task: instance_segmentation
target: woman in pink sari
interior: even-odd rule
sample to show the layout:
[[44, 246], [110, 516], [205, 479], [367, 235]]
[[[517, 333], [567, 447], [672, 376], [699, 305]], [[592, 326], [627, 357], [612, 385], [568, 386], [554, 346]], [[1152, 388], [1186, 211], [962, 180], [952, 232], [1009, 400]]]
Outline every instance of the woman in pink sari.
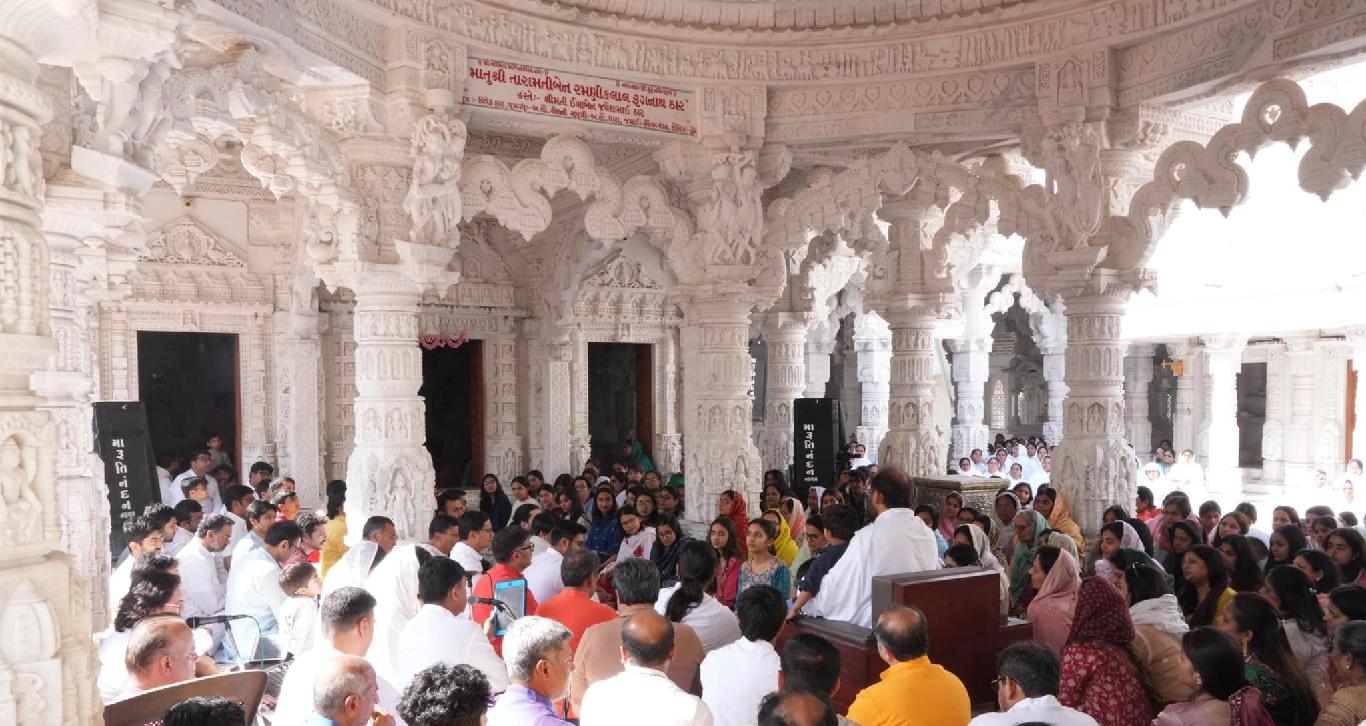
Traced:
[[1072, 624], [1071, 605], [1081, 583], [1077, 561], [1070, 553], [1055, 546], [1042, 546], [1038, 551], [1029, 573], [1032, 585], [1039, 591], [1027, 608], [1027, 618], [1033, 625], [1034, 639], [1048, 645], [1056, 652], [1060, 653], [1067, 640]]
[[942, 505], [939, 509], [939, 521], [938, 530], [946, 542], [952, 542], [954, 531], [958, 525], [957, 516], [964, 505], [963, 496], [957, 492], [950, 492], [946, 496]]

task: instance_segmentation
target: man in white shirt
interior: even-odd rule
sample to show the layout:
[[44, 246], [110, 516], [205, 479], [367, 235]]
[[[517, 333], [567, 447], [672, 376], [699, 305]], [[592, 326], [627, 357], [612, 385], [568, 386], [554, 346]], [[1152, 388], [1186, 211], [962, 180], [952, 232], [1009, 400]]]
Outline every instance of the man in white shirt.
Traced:
[[[179, 473], [180, 457], [173, 453], [164, 451], [158, 455], [156, 470], [158, 480], [161, 503], [172, 504], [175, 497], [173, 493], [175, 477]], [[176, 470], [176, 475], [172, 473], [172, 469]]]
[[[315, 678], [326, 669], [328, 663], [338, 655], [364, 657], [374, 638], [374, 622], [375, 598], [360, 587], [342, 587], [326, 596], [321, 604], [320, 615], [322, 639], [313, 649], [298, 656], [283, 681], [271, 721], [276, 724], [306, 724], [312, 711]], [[396, 715], [400, 694], [381, 676], [377, 676], [379, 706], [389, 714]]]
[[138, 622], [129, 640], [125, 663], [128, 668], [128, 680], [115, 702], [133, 697], [150, 690], [194, 679], [195, 673], [194, 640], [190, 629], [181, 618], [169, 616], [151, 616]]
[[565, 554], [575, 548], [576, 541], [582, 547], [581, 535], [586, 536], [586, 530], [582, 525], [565, 520], [556, 520], [546, 538], [550, 546], [539, 555], [534, 556], [532, 564], [522, 573], [537, 603], [544, 603], [565, 589], [560, 570]]
[[772, 644], [781, 630], [786, 616], [785, 596], [766, 584], [747, 588], [736, 600], [736, 611], [742, 638], [708, 654], [699, 668], [703, 702], [708, 706], [718, 726], [751, 726], [756, 723], [756, 715], [763, 697], [779, 688], [778, 677], [781, 667], [780, 658]]
[[[217, 566], [217, 556], [226, 547], [232, 523], [225, 515], [213, 515], [202, 521], [196, 535], [177, 556], [184, 602], [181, 612], [182, 617], [202, 617], [224, 614], [226, 602], [226, 587], [218, 577]], [[223, 634], [223, 625], [207, 626], [213, 637], [213, 644], [217, 645]]]
[[1060, 704], [1056, 697], [1060, 687], [1060, 665], [1058, 657], [1051, 648], [1036, 641], [1023, 641], [1010, 644], [998, 657], [996, 688], [997, 701], [1003, 712], [983, 714], [972, 720], [969, 726], [1010, 726], [1023, 723], [1044, 723], [1053, 726], [1096, 726], [1097, 722], [1090, 716]]
[[394, 660], [397, 669], [395, 686], [402, 691], [417, 673], [434, 664], [441, 663], [451, 665], [464, 663], [478, 668], [488, 678], [492, 693], [500, 693], [508, 687], [508, 673], [505, 665], [495, 652], [489, 640], [492, 618], [482, 628], [467, 618], [459, 617], [466, 610], [467, 594], [464, 569], [450, 558], [434, 557], [421, 565], [418, 576], [418, 599], [423, 603], [417, 614], [404, 626], [394, 650]]
[[225, 503], [223, 514], [231, 520], [233, 526], [227, 547], [220, 555], [220, 560], [225, 567], [231, 567], [231, 555], [237, 543], [246, 536], [249, 530], [246, 518], [247, 510], [256, 498], [250, 487], [241, 484], [232, 486], [224, 493]]
[[909, 477], [900, 469], [886, 468], [871, 481], [869, 501], [876, 520], [856, 533], [845, 553], [824, 578], [820, 591], [803, 611], [834, 620], [839, 620], [872, 629], [871, 595], [871, 579], [876, 576], [940, 569], [942, 564], [933, 532], [912, 511], [913, 488]]
[[276, 523], [276, 516], [279, 511], [278, 507], [269, 501], [257, 499], [247, 508], [245, 520], [248, 530], [245, 536], [238, 540], [234, 545], [231, 551], [232, 561], [238, 561], [254, 550], [259, 549], [263, 544], [265, 535], [272, 525]]
[[642, 610], [627, 618], [622, 628], [622, 655], [626, 665], [623, 672], [592, 684], [584, 696], [580, 710], [580, 726], [637, 726], [644, 721], [655, 726], [711, 726], [714, 722], [710, 709], [697, 697], [683, 691], [668, 678], [664, 671], [674, 652], [674, 628], [672, 623], [652, 610]]
[[437, 514], [431, 521], [428, 528], [429, 538], [428, 542], [417, 545], [434, 556], [448, 557], [459, 540], [458, 520], [443, 514]]
[[143, 554], [161, 551], [163, 544], [162, 530], [145, 516], [135, 516], [124, 521], [122, 528], [127, 544], [127, 556], [112, 572], [110, 578], [108, 613], [116, 613], [120, 602], [127, 593], [131, 586], [132, 571], [136, 561]]
[[970, 458], [974, 472], [979, 476], [985, 476], [987, 473], [987, 467], [983, 457], [983, 453], [981, 449], [973, 449], [970, 454]]
[[192, 541], [203, 518], [202, 508], [198, 502], [186, 499], [176, 504], [174, 511], [177, 525], [172, 538], [167, 542], [163, 535], [163, 552], [172, 556], [177, 556], [180, 551]]
[[469, 586], [473, 587], [484, 571], [483, 561], [479, 553], [491, 546], [493, 535], [493, 526], [487, 514], [476, 510], [468, 510], [457, 519], [460, 541], [453, 547], [450, 558], [460, 564], [469, 578]]
[[[253, 659], [260, 657], [284, 657], [274, 639], [267, 637], [278, 632], [279, 613], [287, 597], [278, 583], [281, 567], [296, 547], [302, 536], [300, 528], [293, 522], [283, 521], [270, 525], [261, 547], [250, 551], [236, 559], [227, 579], [225, 613], [233, 615], [250, 615], [253, 619], [232, 621], [232, 633], [240, 653], [245, 657]], [[263, 653], [257, 656], [258, 645]]]
[[[164, 502], [172, 506], [185, 498], [182, 485], [187, 480], [193, 478], [206, 478], [208, 472], [212, 465], [210, 452], [206, 450], [201, 450], [194, 453], [189, 463], [189, 467], [178, 475], [172, 484], [170, 494], [174, 501]], [[216, 486], [208, 486], [208, 498], [201, 504], [207, 512], [216, 513], [222, 510], [222, 497]]]
[[[811, 633], [801, 633], [787, 639], [780, 658], [781, 669], [778, 677], [779, 687], [782, 693], [807, 693], [828, 701], [839, 688], [842, 659], [840, 653], [828, 640]], [[858, 726], [843, 716], [836, 715], [837, 726]]]

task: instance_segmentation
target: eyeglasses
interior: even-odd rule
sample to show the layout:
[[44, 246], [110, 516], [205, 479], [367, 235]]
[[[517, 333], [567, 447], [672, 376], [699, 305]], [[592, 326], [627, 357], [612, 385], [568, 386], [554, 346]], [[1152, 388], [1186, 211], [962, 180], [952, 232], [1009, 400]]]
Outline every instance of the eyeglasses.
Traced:
[[534, 544], [527, 544], [527, 545], [520, 547], [515, 550], [517, 552], [526, 552], [534, 550]]

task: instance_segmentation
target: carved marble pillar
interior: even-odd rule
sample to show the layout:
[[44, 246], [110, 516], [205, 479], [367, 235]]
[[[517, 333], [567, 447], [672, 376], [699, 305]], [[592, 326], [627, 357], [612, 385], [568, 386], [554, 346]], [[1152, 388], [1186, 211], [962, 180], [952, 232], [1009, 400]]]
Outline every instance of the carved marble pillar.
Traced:
[[483, 347], [484, 382], [485, 388], [485, 471], [497, 474], [502, 482], [525, 472], [523, 441], [517, 430], [517, 383], [519, 366], [516, 353], [517, 349], [515, 336], [509, 333], [500, 333], [485, 337]]
[[279, 470], [296, 480], [301, 498], [307, 507], [325, 504], [327, 476], [323, 464], [324, 449], [322, 423], [325, 419], [322, 401], [322, 342], [319, 327], [319, 314], [315, 311], [277, 313], [278, 329], [275, 365], [279, 390], [276, 396], [279, 413], [280, 443], [277, 447]]
[[1313, 340], [1309, 338], [1291, 338], [1286, 341], [1286, 367], [1290, 377], [1290, 412], [1287, 442], [1284, 459], [1284, 477], [1287, 482], [1312, 482], [1315, 467], [1313, 434], [1314, 382], [1316, 359]]
[[682, 436], [679, 430], [678, 414], [681, 409], [679, 391], [681, 361], [677, 337], [679, 333], [677, 328], [671, 328], [660, 342], [655, 345], [656, 395], [656, 429], [654, 454], [653, 458], [657, 470], [666, 475], [680, 471], [683, 465]]
[[571, 335], [572, 361], [569, 369], [572, 382], [572, 389], [570, 401], [572, 413], [572, 429], [569, 441], [570, 461], [577, 461], [580, 468], [591, 456], [591, 439], [588, 416], [589, 380], [587, 343], [577, 327]]
[[744, 493], [750, 511], [757, 511], [760, 479], [762, 471], [759, 453], [753, 442], [751, 421], [753, 365], [748, 346], [750, 303], [736, 296], [697, 296], [684, 303], [683, 349], [686, 400], [683, 421], [683, 439], [686, 462], [686, 509], [691, 520], [707, 522], [717, 515], [719, 494], [729, 488]]
[[[419, 288], [396, 270], [376, 268], [356, 276], [354, 325], [355, 343], [355, 444], [347, 465], [348, 496], [345, 509], [350, 522], [363, 523], [370, 515], [381, 514], [394, 519], [400, 538], [424, 540], [435, 474], [429, 452], [425, 447], [425, 402], [418, 392], [422, 382], [422, 363], [418, 337]], [[359, 540], [360, 527], [353, 526], [347, 542]]]
[[566, 341], [545, 341], [541, 347], [542, 354], [541, 399], [541, 453], [539, 468], [552, 478], [560, 473], [577, 473], [582, 467], [584, 460], [571, 460], [571, 442], [573, 419], [571, 405], [571, 382], [570, 367], [573, 355], [573, 347]]
[[936, 317], [932, 310], [922, 307], [905, 306], [891, 311], [889, 321], [892, 343], [890, 378], [889, 429], [881, 443], [878, 459], [882, 465], [902, 468], [913, 476], [931, 476], [941, 474], [946, 461], [939, 433], [935, 430], [933, 408], [934, 348], [933, 328]]
[[1239, 441], [1236, 380], [1241, 368], [1241, 358], [1245, 339], [1231, 336], [1202, 338], [1205, 344], [1209, 386], [1209, 406], [1206, 416], [1208, 427], [1208, 464], [1206, 470], [1206, 484], [1211, 491], [1232, 493], [1241, 490], [1241, 480], [1238, 473]]
[[963, 457], [968, 457], [974, 449], [985, 449], [989, 438], [989, 431], [985, 421], [985, 386], [987, 381], [992, 340], [989, 335], [985, 337], [974, 337], [951, 341], [950, 346], [953, 353], [952, 374], [956, 397], [955, 414], [952, 426], [952, 451], [951, 458], [955, 461]]
[[832, 325], [830, 321], [822, 321], [810, 326], [805, 336], [804, 351], [804, 389], [800, 395], [804, 398], [825, 398], [831, 373], [831, 358], [838, 329], [838, 320]]
[[49, 185], [43, 217], [44, 234], [50, 251], [49, 304], [51, 328], [59, 350], [46, 369], [30, 377], [34, 389], [46, 402], [39, 408], [50, 412], [58, 430], [57, 489], [62, 522], [62, 547], [70, 556], [78, 577], [91, 584], [91, 629], [97, 632], [104, 629], [114, 614], [107, 611], [107, 591], [111, 560], [107, 532], [111, 526], [102, 461], [94, 454], [92, 402], [96, 399], [98, 365], [93, 323], [95, 301], [103, 291], [95, 277], [102, 264], [103, 249], [85, 244], [103, 233], [98, 212], [102, 205], [102, 191], [73, 179]]
[[1042, 356], [1046, 393], [1045, 419], [1042, 428], [1042, 437], [1051, 446], [1056, 446], [1064, 436], [1063, 403], [1068, 393], [1066, 373], [1066, 356], [1068, 348], [1067, 321], [1060, 303], [1055, 302], [1047, 309], [1031, 315], [1031, 328]]
[[1177, 453], [1187, 448], [1195, 449], [1198, 444], [1198, 425], [1201, 412], [1201, 401], [1199, 397], [1199, 385], [1203, 362], [1201, 351], [1189, 341], [1185, 340], [1168, 344], [1170, 354], [1174, 361], [1180, 361], [1183, 368], [1181, 374], [1177, 377], [1174, 406], [1172, 443]]
[[[767, 345], [767, 357], [763, 430], [758, 437], [763, 470], [778, 469], [786, 474], [793, 461], [794, 445], [793, 411], [794, 399], [801, 397], [808, 380], [806, 373], [807, 358], [806, 339], [808, 322], [805, 315], [798, 313], [770, 312], [763, 332]], [[828, 355], [826, 374], [828, 378]]]
[[[1262, 480], [1264, 485], [1280, 485], [1285, 492], [1284, 457], [1286, 428], [1283, 422], [1283, 393], [1286, 361], [1283, 344], [1267, 345], [1266, 404], [1262, 440]], [[1358, 429], [1366, 432], [1366, 428], [1359, 425]]]
[[1151, 459], [1152, 447], [1152, 428], [1149, 416], [1149, 400], [1150, 386], [1153, 376], [1153, 357], [1156, 346], [1150, 343], [1131, 343], [1124, 361], [1125, 370], [1124, 387], [1126, 418], [1126, 437], [1138, 456], [1145, 461]]
[[[6, 165], [0, 177], [0, 355], [0, 723], [24, 726], [100, 723], [101, 708], [94, 687], [91, 586], [62, 551], [64, 502], [59, 501], [56, 462], [60, 424], [46, 408], [52, 402], [35, 395], [35, 388], [47, 396], [64, 399], [78, 395], [79, 382], [40, 375], [35, 386], [33, 374], [46, 370], [59, 347], [54, 339], [48, 295], [52, 282], [48, 243], [39, 231], [46, 187], [38, 141], [53, 112], [35, 84], [40, 59], [76, 35], [52, 3], [27, 0], [8, 0], [0, 12], [0, 154]], [[105, 537], [97, 511], [85, 525], [92, 537]], [[59, 277], [74, 270], [64, 255]], [[77, 309], [61, 299], [57, 302], [74, 318]], [[68, 318], [59, 327], [68, 334], [75, 322]], [[88, 435], [88, 430], [67, 432], [74, 438]], [[65, 426], [75, 425], [68, 415]]]
[[[1089, 288], [1066, 300], [1067, 345], [1066, 354], [1066, 381], [1068, 392], [1064, 407], [1062, 439], [1053, 454], [1053, 481], [1071, 501], [1074, 518], [1089, 535], [1099, 526], [1103, 510], [1111, 504], [1132, 502], [1137, 484], [1132, 449], [1125, 440], [1124, 394], [1124, 354], [1126, 345], [1120, 338], [1120, 327], [1127, 295], [1098, 293]], [[1098, 281], [1094, 289], [1109, 290], [1105, 281]]]
[[861, 388], [861, 401], [860, 422], [856, 435], [858, 441], [865, 444], [870, 459], [877, 462], [881, 443], [888, 430], [888, 410], [890, 402], [891, 334], [886, 322], [873, 311], [856, 316], [854, 341], [857, 357], [857, 373]]

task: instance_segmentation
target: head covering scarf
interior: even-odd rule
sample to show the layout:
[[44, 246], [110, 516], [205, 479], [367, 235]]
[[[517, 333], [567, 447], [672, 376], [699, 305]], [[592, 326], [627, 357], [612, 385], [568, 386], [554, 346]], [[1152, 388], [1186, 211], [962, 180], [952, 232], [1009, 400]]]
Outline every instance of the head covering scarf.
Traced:
[[631, 444], [632, 448], [631, 463], [640, 464], [644, 471], [655, 471], [654, 462], [644, 451], [642, 442], [637, 439], [632, 439]]
[[1081, 580], [1077, 560], [1067, 550], [1061, 550], [1057, 559], [1047, 574], [1038, 592], [1027, 607], [1027, 616], [1033, 627], [1035, 638], [1059, 651], [1066, 642], [1072, 625], [1072, 620], [1068, 613], [1074, 596], [1081, 584]]
[[378, 544], [369, 540], [363, 540], [346, 552], [330, 569], [324, 580], [321, 596], [325, 598], [333, 592], [344, 587], [364, 587], [379, 551]]
[[808, 504], [810, 499], [810, 495], [813, 491], [816, 495], [816, 504], [810, 509], [814, 513], [818, 513], [821, 509], [821, 499], [825, 490], [825, 487], [819, 486], [811, 486], [808, 492]]
[[421, 604], [418, 599], [418, 575], [420, 564], [417, 545], [399, 545], [369, 574], [364, 586], [377, 600], [374, 614], [375, 636], [366, 657], [382, 672], [386, 671], [392, 675], [398, 671], [392, 657], [404, 627], [417, 613]]
[[1052, 531], [1048, 533], [1046, 544], [1057, 547], [1071, 554], [1075, 561], [1080, 562], [1081, 558], [1075, 542], [1072, 538], [1061, 532], [1056, 531]]
[[779, 535], [772, 545], [776, 556], [780, 559], [790, 568], [798, 552], [798, 548], [791, 536], [791, 532], [787, 522], [783, 517], [780, 511], [776, 509], [770, 509], [763, 512], [766, 514], [771, 512], [777, 515], [778, 521]]
[[[959, 526], [956, 517], [951, 518], [944, 516], [942, 504], [939, 508], [939, 514], [938, 531], [946, 541], [951, 541], [955, 530]], [[963, 504], [963, 496], [954, 492], [946, 496], [952, 496], [956, 494], [961, 504]]]
[[1126, 602], [1115, 586], [1104, 578], [1092, 577], [1080, 583], [1071, 630], [1067, 640], [1067, 644], [1099, 641], [1125, 646], [1133, 640], [1135, 633]]
[[964, 525], [969, 533], [974, 548], [978, 554], [980, 564], [984, 567], [998, 571], [1002, 571], [1003, 567], [999, 561], [992, 552], [988, 536], [982, 528], [975, 525]]
[[1014, 515], [1008, 520], [1002, 521], [994, 511], [994, 503], [1002, 498], [1008, 498], [1014, 506], [1017, 514], [1021, 509], [1018, 497], [1009, 491], [1005, 491], [996, 495], [993, 505], [993, 513], [998, 523], [995, 536], [997, 548], [1008, 561], [1012, 555], [1013, 523]]
[[[749, 520], [747, 512], [747, 505], [744, 496], [736, 490], [730, 489], [721, 494], [729, 496], [732, 502], [732, 510], [729, 518], [734, 526], [738, 535], [743, 537], [743, 533], [747, 531]], [[781, 514], [778, 519], [782, 520]]]
[[1029, 570], [1037, 553], [1039, 535], [1047, 528], [1047, 524], [1041, 515], [1032, 510], [1024, 510], [1017, 516], [1024, 516], [1028, 527], [1033, 531], [1033, 540], [1028, 543], [1021, 542], [1017, 539], [1010, 566], [1010, 586], [1012, 598], [1018, 599], [1029, 584]]
[[795, 497], [789, 496], [784, 497], [782, 501], [791, 503], [792, 512], [791, 519], [787, 520], [787, 515], [783, 515], [784, 519], [788, 521], [790, 528], [790, 533], [794, 541], [801, 540], [804, 544], [805, 536], [805, 529], [807, 518], [804, 506], [800, 500]]
[[1153, 555], [1153, 546], [1152, 539], [1149, 528], [1145, 522], [1139, 519], [1132, 517], [1128, 517], [1121, 520], [1133, 528], [1141, 545], [1134, 549], [1140, 549], [1149, 555]]
[[1057, 491], [1056, 497], [1053, 508], [1048, 519], [1048, 527], [1061, 532], [1072, 538], [1076, 544], [1078, 551], [1084, 549], [1084, 542], [1080, 528], [1070, 515], [1070, 509], [1066, 497], [1061, 491]]
[[1142, 541], [1137, 532], [1130, 524], [1122, 520], [1117, 520], [1122, 528], [1122, 534], [1120, 540], [1122, 549], [1126, 549], [1143, 550], [1143, 546]]

